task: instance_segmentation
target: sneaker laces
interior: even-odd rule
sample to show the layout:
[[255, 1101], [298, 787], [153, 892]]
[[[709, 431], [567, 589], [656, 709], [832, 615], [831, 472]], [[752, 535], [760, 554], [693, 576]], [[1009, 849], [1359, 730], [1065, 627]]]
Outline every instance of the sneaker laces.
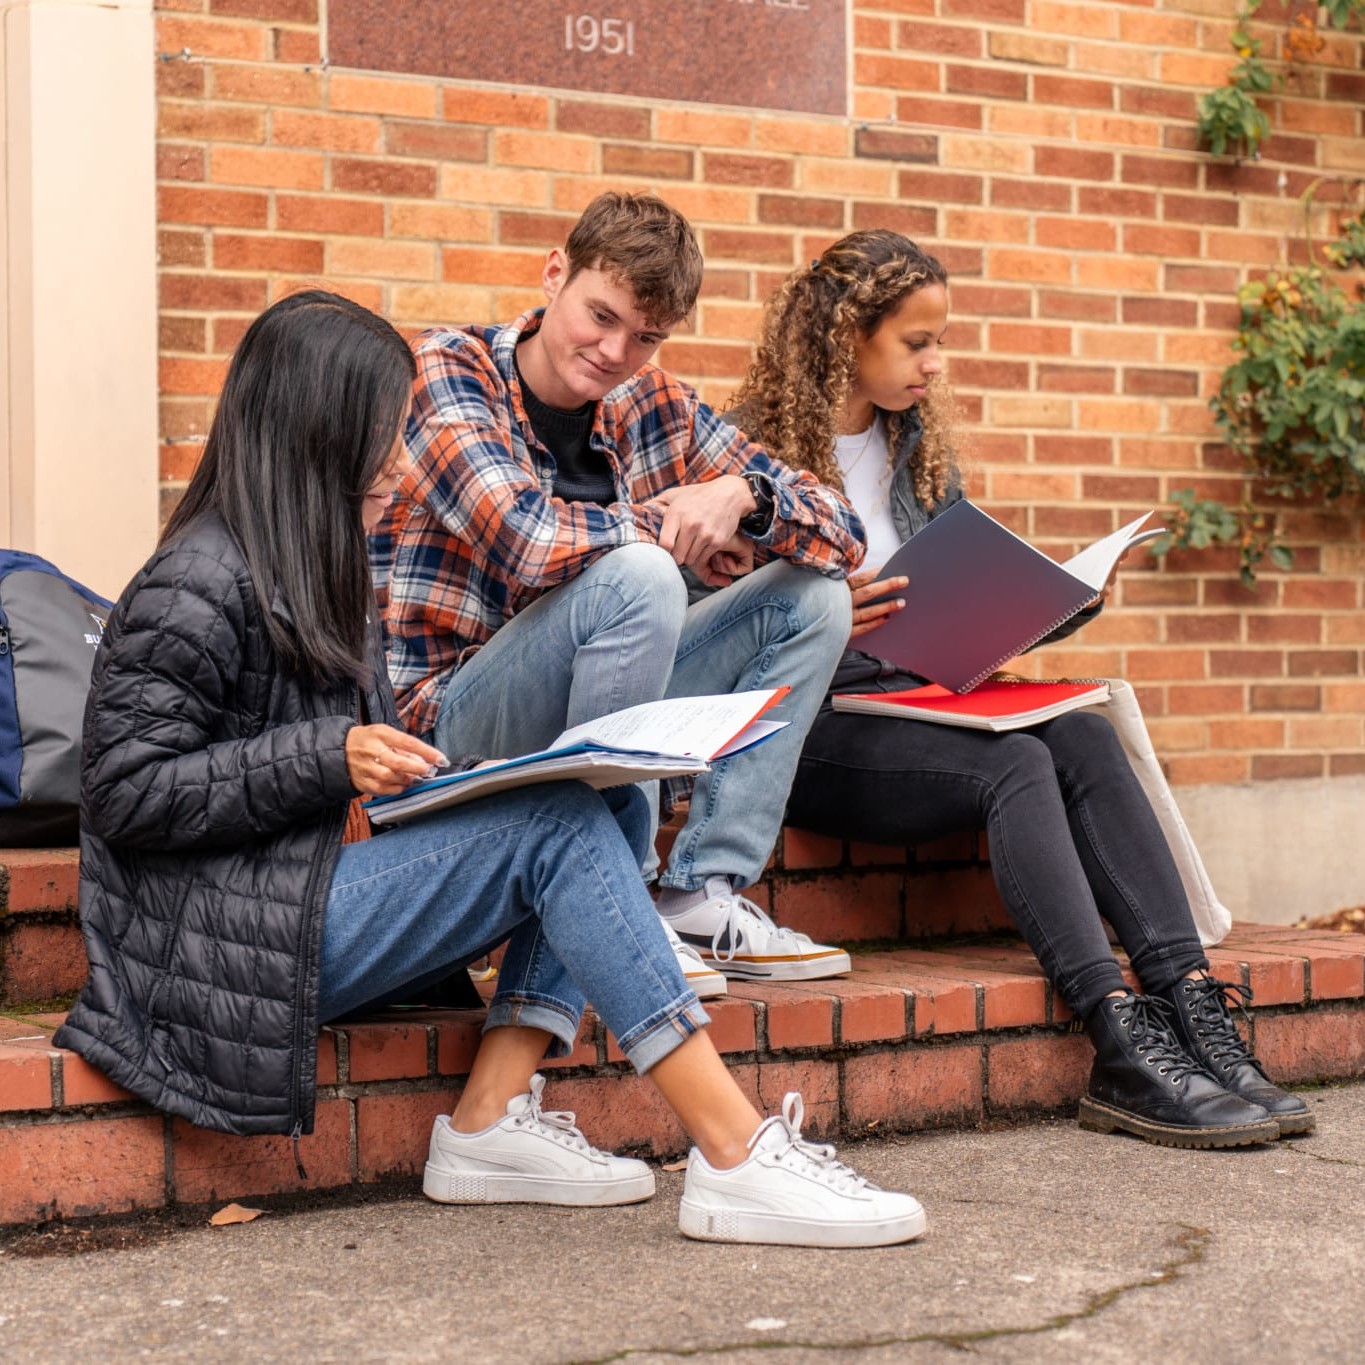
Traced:
[[[735, 958], [741, 945], [741, 927], [745, 919], [755, 919], [775, 937], [789, 942], [799, 951], [802, 945], [811, 943], [809, 936], [787, 927], [778, 926], [760, 907], [737, 892], [717, 898], [716, 909], [723, 916], [712, 937], [712, 951], [718, 961], [728, 962]], [[724, 938], [726, 947], [720, 946]]]
[[1172, 1083], [1178, 1083], [1188, 1076], [1207, 1073], [1204, 1067], [1185, 1050], [1175, 1029], [1176, 1007], [1161, 998], [1133, 993], [1122, 1002], [1129, 1015], [1120, 1018], [1120, 1022], [1128, 1031], [1138, 1053], [1162, 1075], [1169, 1075]]
[[545, 1084], [544, 1075], [534, 1074], [531, 1079], [529, 1090], [529, 1102], [525, 1110], [514, 1116], [514, 1125], [520, 1127], [533, 1127], [543, 1130], [544, 1135], [561, 1144], [586, 1153], [596, 1152], [584, 1135], [576, 1126], [576, 1113], [572, 1111], [551, 1111], [542, 1108], [540, 1103]]
[[801, 1126], [804, 1115], [804, 1101], [798, 1092], [790, 1092], [784, 1096], [781, 1113], [772, 1115], [763, 1121], [749, 1141], [748, 1147], [751, 1152], [768, 1129], [785, 1129], [784, 1145], [772, 1153], [779, 1164], [804, 1171], [842, 1194], [852, 1194], [864, 1189], [878, 1188], [838, 1159], [833, 1145], [812, 1142], [802, 1137]]
[[1237, 1029], [1232, 1013], [1234, 1007], [1249, 1024], [1249, 1017], [1246, 1007], [1252, 1000], [1252, 989], [1238, 984], [1206, 976], [1186, 979], [1180, 983], [1180, 991], [1193, 999], [1190, 1015], [1198, 1039], [1205, 1052], [1205, 1063], [1211, 1071], [1216, 1064], [1224, 1073], [1243, 1061], [1249, 1063], [1260, 1071], [1260, 1066]]

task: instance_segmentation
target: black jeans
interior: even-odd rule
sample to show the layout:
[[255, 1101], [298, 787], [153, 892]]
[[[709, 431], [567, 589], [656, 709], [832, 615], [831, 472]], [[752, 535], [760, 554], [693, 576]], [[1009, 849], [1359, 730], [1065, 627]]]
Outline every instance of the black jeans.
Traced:
[[[1163, 833], [1109, 723], [1099, 715], [1073, 712], [1028, 730], [999, 733], [907, 720], [837, 713], [825, 705], [807, 739], [789, 801], [788, 823], [826, 835], [909, 846], [963, 830], [987, 830], [993, 875], [1003, 901], [1052, 982], [1075, 1013], [1083, 1018], [1109, 992], [1126, 986], [1100, 920], [1111, 924], [1146, 992], [1157, 991], [1207, 963], [1181, 882]], [[872, 693], [916, 685], [912, 679], [892, 677], [846, 689]]]

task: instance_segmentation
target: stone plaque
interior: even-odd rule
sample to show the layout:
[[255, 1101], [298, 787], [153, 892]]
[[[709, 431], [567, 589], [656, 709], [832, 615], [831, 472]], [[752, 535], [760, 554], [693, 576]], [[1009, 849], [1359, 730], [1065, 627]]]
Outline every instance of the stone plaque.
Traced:
[[327, 0], [327, 60], [334, 66], [684, 101], [842, 115], [846, 113], [847, 0]]

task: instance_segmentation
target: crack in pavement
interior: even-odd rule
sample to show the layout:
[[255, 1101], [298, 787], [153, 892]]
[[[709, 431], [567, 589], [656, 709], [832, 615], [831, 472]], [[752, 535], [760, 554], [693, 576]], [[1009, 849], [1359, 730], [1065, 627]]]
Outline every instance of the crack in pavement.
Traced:
[[1326, 1164], [1330, 1164], [1360, 1169], [1365, 1169], [1365, 1162], [1356, 1161], [1344, 1158], [1333, 1157], [1301, 1148], [1298, 1144], [1291, 1142], [1285, 1142], [1282, 1147], [1298, 1156], [1311, 1159]]
[[1176, 1281], [1186, 1269], [1202, 1261], [1212, 1237], [1210, 1230], [1181, 1223], [1171, 1243], [1178, 1253], [1145, 1278], [1091, 1293], [1081, 1309], [1056, 1315], [1037, 1324], [976, 1329], [962, 1332], [938, 1331], [905, 1336], [894, 1335], [837, 1342], [765, 1339], [686, 1348], [629, 1347], [609, 1355], [569, 1361], [565, 1365], [605, 1365], [645, 1355], [667, 1358], [698, 1358], [745, 1350], [857, 1351], [897, 1345], [936, 1344], [965, 1351], [985, 1341], [1053, 1332], [1095, 1317], [1131, 1291], [1159, 1287]]

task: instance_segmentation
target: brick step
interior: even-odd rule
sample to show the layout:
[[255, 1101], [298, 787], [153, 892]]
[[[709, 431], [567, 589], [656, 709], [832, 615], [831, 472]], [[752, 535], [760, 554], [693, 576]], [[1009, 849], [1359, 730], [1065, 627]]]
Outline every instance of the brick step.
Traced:
[[[116, 1088], [83, 1061], [50, 1045], [60, 1013], [0, 1013], [0, 1224], [129, 1211], [177, 1202], [194, 1204], [360, 1185], [419, 1173], [433, 1116], [446, 1110], [477, 1046], [479, 1011], [392, 1013], [324, 1029], [319, 1048], [317, 1131], [300, 1142], [307, 1180], [299, 1178], [287, 1138], [229, 1138], [162, 1117]], [[1063, 1029], [1068, 1014], [1023, 946], [1000, 938], [857, 954], [853, 976], [840, 981], [736, 986], [730, 998], [711, 1003], [715, 1039], [747, 1091], [767, 1110], [790, 1088], [804, 1092], [810, 1135], [836, 1139], [868, 1132], [965, 1125], [1068, 1108], [1082, 1091], [1091, 1056], [1086, 1039]], [[1365, 938], [1275, 926], [1241, 925], [1211, 956], [1218, 974], [1255, 990], [1250, 1041], [1273, 1075], [1287, 1084], [1365, 1075]], [[605, 1029], [589, 1016], [571, 1057], [548, 1065], [550, 1106], [575, 1110], [587, 1134], [600, 1145], [663, 1157], [681, 1152], [685, 1138], [647, 1081], [631, 1073]]]
[[[788, 828], [764, 877], [749, 894], [780, 922], [827, 942], [852, 943], [886, 940], [910, 941], [1007, 929], [1010, 923], [996, 894], [985, 855], [976, 836], [966, 835], [913, 850], [845, 842]], [[78, 856], [75, 849], [0, 851], [0, 1010], [68, 1000], [84, 983], [87, 968], [76, 912]], [[665, 856], [682, 823], [679, 816], [660, 832], [659, 845]]]
[[77, 898], [78, 856], [75, 848], [0, 850], [0, 1009], [53, 1001], [73, 996], [86, 979], [87, 965], [76, 912]]

